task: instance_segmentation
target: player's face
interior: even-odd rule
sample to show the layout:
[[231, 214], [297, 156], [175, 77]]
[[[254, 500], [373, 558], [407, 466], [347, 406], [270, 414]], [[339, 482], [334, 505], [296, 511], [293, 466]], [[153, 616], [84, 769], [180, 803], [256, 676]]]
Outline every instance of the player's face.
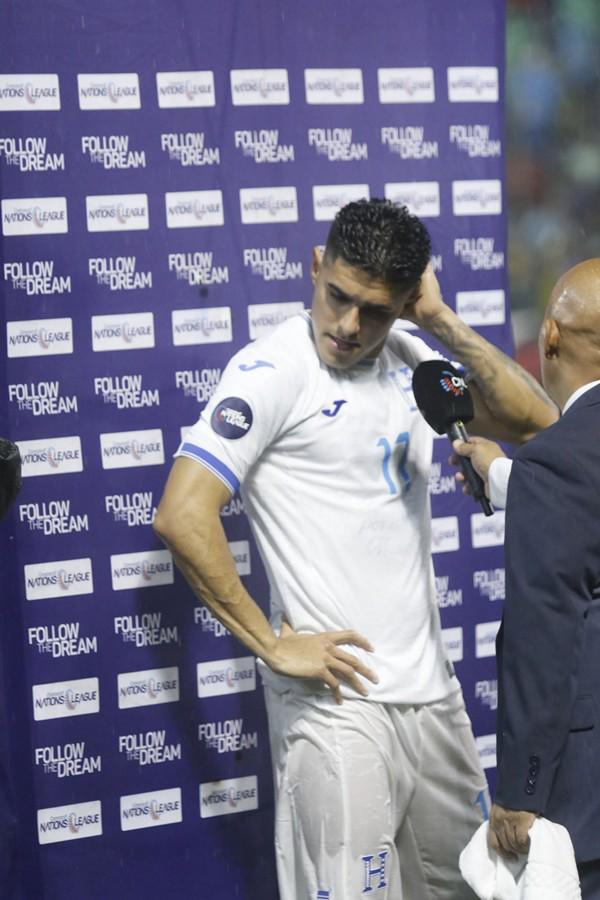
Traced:
[[312, 275], [314, 287], [312, 315], [317, 352], [322, 362], [333, 368], [346, 369], [363, 359], [376, 357], [382, 349], [389, 331], [396, 319], [401, 316], [405, 308], [414, 298], [414, 289], [398, 291], [338, 258], [332, 262], [322, 257], [319, 250], [313, 252]]

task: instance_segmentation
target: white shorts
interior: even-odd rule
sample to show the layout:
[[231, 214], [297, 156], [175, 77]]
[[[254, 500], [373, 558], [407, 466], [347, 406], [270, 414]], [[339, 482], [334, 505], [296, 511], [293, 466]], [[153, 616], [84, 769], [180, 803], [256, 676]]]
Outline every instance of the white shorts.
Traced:
[[280, 900], [352, 900], [373, 894], [374, 900], [470, 900], [475, 896], [461, 878], [457, 858], [489, 810], [489, 795], [460, 689], [440, 702], [415, 707], [387, 705], [361, 700], [345, 700], [339, 707], [329, 695], [281, 694], [265, 688], [275, 781], [276, 807], [275, 838]]

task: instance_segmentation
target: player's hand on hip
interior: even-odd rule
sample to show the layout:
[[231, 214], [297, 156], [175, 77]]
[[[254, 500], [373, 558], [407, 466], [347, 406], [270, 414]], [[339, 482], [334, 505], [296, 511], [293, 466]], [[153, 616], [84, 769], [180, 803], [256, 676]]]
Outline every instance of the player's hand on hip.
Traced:
[[270, 659], [265, 660], [273, 671], [287, 676], [320, 680], [330, 688], [337, 703], [342, 703], [340, 688], [343, 682], [362, 696], [368, 696], [368, 689], [359, 676], [374, 683], [378, 682], [377, 675], [352, 654], [343, 649], [339, 645], [353, 645], [369, 652], [373, 651], [371, 644], [363, 637], [352, 630], [311, 634], [294, 632], [288, 623], [284, 622]]

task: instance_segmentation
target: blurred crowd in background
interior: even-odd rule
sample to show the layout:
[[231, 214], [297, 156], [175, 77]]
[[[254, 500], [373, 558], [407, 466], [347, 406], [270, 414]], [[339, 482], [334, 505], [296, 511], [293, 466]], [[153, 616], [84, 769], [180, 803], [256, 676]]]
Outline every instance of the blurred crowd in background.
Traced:
[[507, 0], [506, 139], [509, 246], [509, 279], [514, 332], [518, 359], [537, 375], [537, 332], [548, 295], [558, 276], [576, 262], [600, 254], [600, 0]]

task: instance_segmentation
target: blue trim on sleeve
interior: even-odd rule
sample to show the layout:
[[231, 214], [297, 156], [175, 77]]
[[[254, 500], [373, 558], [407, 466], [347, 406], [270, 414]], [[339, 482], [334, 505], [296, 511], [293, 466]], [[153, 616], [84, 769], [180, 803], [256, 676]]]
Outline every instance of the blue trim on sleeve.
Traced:
[[185, 455], [196, 459], [203, 464], [218, 477], [235, 493], [240, 488], [240, 481], [235, 475], [227, 466], [211, 453], [190, 443], [184, 442], [178, 452], [178, 455]]

